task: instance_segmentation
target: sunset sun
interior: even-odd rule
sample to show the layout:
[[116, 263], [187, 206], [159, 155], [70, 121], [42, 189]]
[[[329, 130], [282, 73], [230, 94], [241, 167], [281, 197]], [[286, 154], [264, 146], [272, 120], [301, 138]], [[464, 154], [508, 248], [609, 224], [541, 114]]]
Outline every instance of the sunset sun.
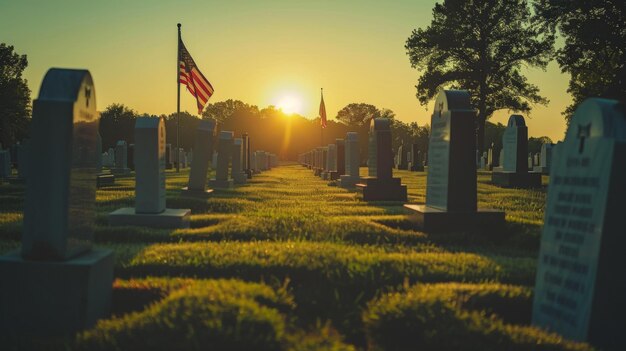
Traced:
[[276, 107], [284, 112], [288, 114], [298, 113], [302, 113], [302, 99], [298, 96], [293, 94], [290, 94], [279, 97], [277, 101]]

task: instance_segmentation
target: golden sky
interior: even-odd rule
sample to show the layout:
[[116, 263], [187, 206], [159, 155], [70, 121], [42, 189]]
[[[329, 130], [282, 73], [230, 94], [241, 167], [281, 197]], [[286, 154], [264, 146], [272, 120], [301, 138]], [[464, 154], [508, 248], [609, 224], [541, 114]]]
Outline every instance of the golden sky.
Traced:
[[[403, 45], [413, 29], [429, 25], [435, 0], [392, 1], [311, 1], [289, 0], [249, 1], [202, 1], [116, 0], [100, 1], [0, 0], [0, 41], [14, 46], [18, 53], [28, 55], [29, 65], [25, 73], [35, 98], [45, 71], [51, 67], [85, 68], [90, 70], [94, 78], [100, 111], [112, 103], [122, 103], [142, 113], [158, 114], [175, 112], [176, 106], [176, 23], [182, 23], [183, 40], [199, 67], [216, 89], [210, 103], [234, 98], [257, 106], [282, 105], [311, 118], [317, 117], [320, 87], [324, 87], [324, 95], [328, 117], [335, 116], [337, 111], [351, 102], [363, 102], [393, 110], [399, 119], [406, 122], [416, 121], [421, 125], [429, 122], [432, 105], [420, 106], [414, 95], [418, 72], [411, 68]], [[528, 77], [550, 101], [548, 106], [536, 106], [527, 120], [530, 136], [550, 136], [554, 141], [562, 139], [566, 124], [560, 112], [572, 101], [566, 90], [569, 76], [561, 73], [553, 61], [546, 71], [527, 70]], [[181, 110], [195, 112], [195, 99], [183, 90], [181, 94]], [[506, 124], [510, 112], [501, 110], [490, 120]]]

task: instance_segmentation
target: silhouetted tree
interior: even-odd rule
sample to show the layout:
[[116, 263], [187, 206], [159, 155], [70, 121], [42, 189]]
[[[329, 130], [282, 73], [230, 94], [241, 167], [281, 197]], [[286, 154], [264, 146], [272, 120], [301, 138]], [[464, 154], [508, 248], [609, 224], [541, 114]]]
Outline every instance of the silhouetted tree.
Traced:
[[538, 18], [549, 32], [556, 33], [557, 29], [565, 40], [565, 45], [557, 51], [556, 58], [563, 72], [567, 72], [571, 75], [568, 92], [572, 94], [573, 101], [563, 113], [568, 123], [576, 107], [587, 97], [601, 97], [622, 100], [626, 97], [626, 2], [622, 0], [597, 0], [593, 1], [583, 0], [534, 0], [534, 6]]
[[467, 89], [470, 93], [473, 106], [478, 110], [477, 123], [477, 148], [482, 151], [485, 145], [484, 128], [486, 120], [497, 110], [504, 109], [528, 113], [534, 103], [546, 104], [548, 100], [539, 95], [538, 87], [529, 83], [521, 71], [522, 66], [545, 68], [551, 57], [554, 36], [541, 31], [540, 27], [532, 23], [530, 10], [526, 0], [447, 0], [440, 4], [436, 4], [433, 10], [433, 19], [430, 25], [424, 29], [414, 30], [405, 45], [412, 67], [417, 68], [422, 74], [418, 81], [416, 95], [422, 105], [427, 104], [442, 88]]
[[552, 139], [546, 136], [541, 136], [543, 137], [530, 137], [528, 140], [528, 152], [534, 154], [539, 153], [541, 150], [542, 145], [546, 143], [553, 143]]
[[135, 120], [137, 117], [137, 113], [133, 110], [122, 104], [111, 104], [105, 108], [100, 117], [99, 131], [102, 139], [102, 144], [103, 150], [107, 150], [110, 148], [114, 148], [118, 140], [125, 140], [129, 144], [134, 143], [134, 134]]
[[30, 90], [25, 79], [22, 78], [22, 74], [28, 64], [27, 55], [20, 55], [14, 52], [14, 47], [0, 42], [0, 143], [2, 143], [3, 147], [7, 147], [28, 136], [28, 130], [30, 123], [31, 108], [30, 107]]
[[[372, 118], [378, 118], [382, 116], [381, 112], [378, 108], [373, 105], [364, 103], [351, 103], [339, 110], [337, 114], [336, 119], [345, 124], [352, 127], [367, 125], [369, 126], [369, 124]], [[389, 112], [386, 113], [389, 115]]]

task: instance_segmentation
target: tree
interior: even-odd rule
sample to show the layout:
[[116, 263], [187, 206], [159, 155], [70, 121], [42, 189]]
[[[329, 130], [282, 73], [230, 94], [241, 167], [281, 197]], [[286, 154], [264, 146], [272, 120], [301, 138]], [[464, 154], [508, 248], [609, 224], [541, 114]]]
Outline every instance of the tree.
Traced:
[[123, 140], [130, 144], [134, 143], [134, 133], [135, 121], [138, 113], [122, 104], [111, 104], [101, 113], [99, 125], [99, 130], [102, 140], [103, 150], [107, 150], [110, 148], [114, 148], [118, 140]]
[[[378, 118], [382, 116], [381, 110], [373, 105], [364, 103], [352, 103], [347, 105], [338, 112], [336, 118], [338, 120], [346, 125], [355, 127], [367, 125], [368, 127], [372, 118]], [[385, 110], [386, 116], [393, 118], [394, 114], [389, 110]]]
[[526, 0], [446, 0], [441, 4], [436, 4], [433, 10], [433, 20], [427, 28], [414, 30], [405, 45], [412, 67], [423, 73], [417, 83], [417, 97], [422, 105], [427, 104], [442, 88], [465, 89], [470, 92], [472, 105], [478, 110], [477, 123], [477, 148], [482, 152], [485, 142], [485, 122], [496, 110], [505, 109], [526, 113], [531, 112], [531, 104], [547, 104], [548, 100], [539, 95], [538, 87], [529, 83], [521, 71], [522, 66], [545, 68], [553, 52], [554, 36], [542, 31], [540, 27], [531, 21], [532, 17]]
[[0, 143], [5, 147], [11, 145], [17, 141], [27, 137], [30, 120], [31, 111], [30, 104], [30, 90], [25, 79], [22, 78], [22, 74], [28, 64], [27, 55], [20, 55], [14, 51], [14, 47], [0, 42]]
[[582, 0], [534, 0], [534, 6], [537, 17], [548, 31], [554, 34], [558, 30], [565, 40], [564, 46], [556, 51], [556, 58], [563, 72], [568, 72], [571, 76], [569, 83], [568, 92], [572, 94], [573, 102], [563, 113], [568, 123], [576, 107], [587, 97], [599, 97], [623, 100], [626, 95], [626, 4], [623, 0], [598, 0], [594, 1]]
[[256, 115], [259, 113], [257, 106], [247, 104], [239, 100], [227, 99], [229, 100], [208, 104], [202, 115], [203, 118], [214, 118], [218, 123], [222, 123], [233, 117], [245, 115], [245, 116]]

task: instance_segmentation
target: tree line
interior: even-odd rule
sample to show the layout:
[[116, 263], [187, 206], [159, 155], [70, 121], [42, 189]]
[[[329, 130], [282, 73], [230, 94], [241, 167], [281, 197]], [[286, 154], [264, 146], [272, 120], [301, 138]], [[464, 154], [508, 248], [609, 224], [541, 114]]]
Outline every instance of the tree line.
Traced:
[[[574, 101], [562, 113], [568, 122], [576, 106], [589, 96], [624, 100], [626, 95], [626, 3], [622, 0], [446, 0], [434, 5], [432, 21], [428, 26], [414, 30], [404, 44], [409, 62], [419, 73], [415, 94], [420, 104], [427, 105], [441, 89], [466, 89], [470, 92], [472, 105], [478, 112], [476, 120], [477, 148], [482, 151], [493, 143], [497, 145], [501, 142], [491, 136], [499, 127], [487, 122], [495, 111], [501, 110], [529, 114], [535, 105], [550, 102], [540, 94], [539, 87], [528, 82], [523, 73], [523, 67], [546, 68], [550, 60], [556, 60], [562, 71], [570, 75], [568, 90]], [[237, 100], [229, 100], [208, 105], [202, 116], [218, 119], [223, 128], [241, 132], [245, 129], [257, 142], [257, 148], [274, 152], [286, 158], [294, 158], [294, 153], [320, 145], [319, 120], [309, 120], [301, 116], [287, 117], [273, 106], [261, 109]], [[12, 46], [0, 43], [0, 141], [5, 147], [27, 137], [31, 114], [30, 91], [22, 74], [28, 63], [26, 55], [17, 54]], [[373, 116], [394, 118], [394, 112], [363, 103], [346, 105], [336, 116], [338, 122], [331, 121], [324, 132], [325, 144], [352, 130], [359, 132], [362, 142], [366, 142], [368, 123]], [[130, 120], [138, 114], [120, 104], [113, 104], [103, 112], [104, 134], [125, 132], [125, 138], [132, 142], [132, 133], [128, 133]], [[426, 126], [419, 127], [414, 123], [406, 124], [394, 119], [392, 126], [394, 134], [394, 149], [407, 140], [423, 143], [428, 132]], [[191, 148], [193, 127], [199, 120], [186, 113], [181, 113], [181, 146]], [[171, 114], [166, 116], [169, 143], [174, 134], [175, 117]], [[555, 45], [557, 36], [563, 40], [563, 46]], [[102, 135], [108, 142], [116, 136]], [[288, 150], [287, 145], [299, 145]]]

